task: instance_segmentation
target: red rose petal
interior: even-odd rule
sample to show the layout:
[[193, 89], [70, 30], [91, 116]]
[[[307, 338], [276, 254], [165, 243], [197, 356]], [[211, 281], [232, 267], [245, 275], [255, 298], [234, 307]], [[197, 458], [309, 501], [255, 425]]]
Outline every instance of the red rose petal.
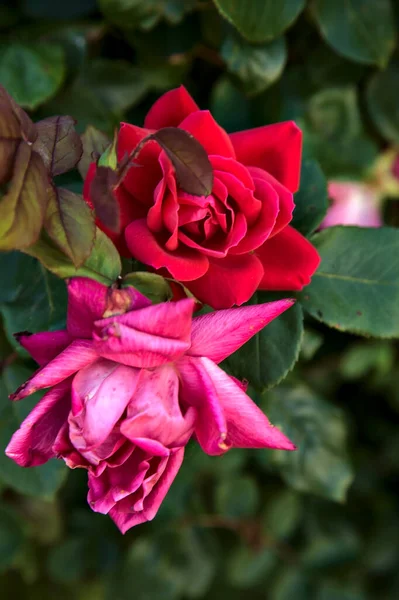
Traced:
[[198, 140], [209, 154], [221, 155], [230, 158], [235, 158], [235, 154], [233, 146], [228, 135], [225, 130], [216, 123], [210, 112], [205, 110], [192, 113], [181, 122], [179, 126], [180, 128], [189, 132]]
[[272, 175], [292, 192], [296, 192], [299, 186], [302, 144], [302, 132], [292, 120], [287, 122], [279, 123], [230, 134], [230, 138], [235, 149], [237, 160], [248, 166], [260, 167]]
[[236, 255], [240, 255], [250, 251], [254, 250], [263, 244], [269, 237], [274, 230], [276, 221], [279, 213], [279, 197], [274, 188], [266, 181], [254, 178], [256, 186], [255, 196], [261, 200], [261, 211], [255, 223], [249, 228], [246, 236], [236, 247], [231, 249], [230, 253]]
[[199, 110], [199, 108], [183, 85], [180, 87], [169, 91], [162, 95], [153, 105], [147, 114], [144, 123], [145, 128], [157, 129], [165, 127], [176, 127], [191, 113]]
[[[163, 176], [161, 167], [159, 163], [159, 157], [161, 149], [155, 141], [148, 141], [144, 146], [139, 153], [134, 159], [134, 163], [139, 166], [131, 165], [123, 179], [123, 183], [128, 192], [133, 196], [135, 201], [138, 201], [148, 206], [152, 205], [154, 197], [154, 191], [157, 185]], [[122, 123], [118, 138], [118, 160], [122, 160], [125, 156], [130, 154], [143, 139], [153, 131], [125, 123]]]
[[249, 170], [255, 181], [257, 179], [265, 182], [272, 186], [278, 195], [279, 199], [279, 209], [275, 225], [271, 234], [272, 237], [278, 233], [288, 225], [292, 219], [292, 214], [295, 207], [292, 193], [271, 175], [262, 169], [255, 167], [250, 167]]
[[253, 253], [240, 256], [227, 256], [223, 259], [209, 259], [209, 268], [205, 275], [196, 281], [192, 281], [184, 285], [201, 301], [216, 309], [229, 308], [234, 305], [240, 305], [249, 300], [258, 287], [263, 275], [263, 268], [259, 259]]
[[261, 247], [256, 250], [256, 254], [262, 263], [264, 271], [264, 275], [259, 285], [259, 289], [266, 290], [300, 290], [309, 283], [320, 262], [320, 258], [317, 251], [311, 243], [297, 231], [293, 228], [289, 226], [275, 236], [267, 240]]
[[131, 223], [127, 228], [125, 232], [125, 237], [127, 245], [133, 256], [141, 262], [150, 266], [156, 269], [166, 268], [172, 276], [174, 278], [181, 281], [190, 281], [202, 277], [207, 271], [209, 263], [207, 257], [197, 251], [184, 247], [179, 247], [177, 250], [170, 252], [161, 246], [152, 232], [148, 229], [147, 224], [145, 219], [140, 219]]

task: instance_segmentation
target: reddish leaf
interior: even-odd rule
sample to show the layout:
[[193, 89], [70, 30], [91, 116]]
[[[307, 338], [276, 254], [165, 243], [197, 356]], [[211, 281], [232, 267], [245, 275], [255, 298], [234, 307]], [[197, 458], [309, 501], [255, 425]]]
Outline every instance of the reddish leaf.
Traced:
[[3, 86], [0, 85], [0, 185], [8, 181], [11, 177], [13, 164], [18, 147], [21, 140], [29, 141], [31, 143], [35, 140], [37, 135], [35, 126], [26, 113], [19, 107], [8, 93]]
[[80, 159], [83, 151], [82, 142], [79, 135], [75, 130], [75, 120], [69, 116], [54, 116], [38, 122], [36, 125], [38, 133], [38, 137], [33, 147], [41, 156], [47, 169], [53, 177], [66, 172], [74, 168]]
[[57, 245], [72, 261], [75, 267], [79, 267], [83, 264], [90, 254], [94, 242], [95, 234], [95, 225], [92, 212], [81, 196], [69, 190], [61, 188], [55, 188], [51, 197], [47, 209], [44, 226], [49, 236]]
[[98, 166], [93, 180], [90, 187], [90, 198], [93, 204], [97, 217], [107, 228], [116, 233], [120, 231], [120, 212], [118, 203], [114, 195], [113, 191], [119, 180], [118, 173], [109, 167]]
[[7, 250], [27, 247], [32, 244], [38, 239], [42, 225], [49, 197], [52, 189], [45, 166], [41, 157], [35, 152], [30, 144], [21, 141], [16, 152], [13, 167], [12, 177], [7, 187], [7, 192], [0, 201], [0, 250]]
[[156, 140], [167, 154], [175, 169], [177, 180], [182, 190], [193, 195], [202, 196], [207, 196], [212, 192], [213, 182], [213, 170], [206, 151], [200, 143], [190, 134], [182, 129], [171, 127], [166, 127], [149, 136], [146, 140], [151, 139]]
[[89, 125], [81, 137], [83, 148], [83, 153], [78, 165], [78, 169], [83, 179], [85, 179], [89, 166], [92, 162], [96, 161], [111, 143], [111, 141], [108, 136], [94, 127]]

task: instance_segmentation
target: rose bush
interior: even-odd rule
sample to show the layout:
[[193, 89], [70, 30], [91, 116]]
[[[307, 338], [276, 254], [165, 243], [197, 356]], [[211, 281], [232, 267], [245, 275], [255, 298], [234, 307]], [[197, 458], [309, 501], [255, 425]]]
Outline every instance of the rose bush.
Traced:
[[[134, 160], [139, 166], [130, 168], [115, 192], [120, 207], [121, 229], [117, 236], [99, 224], [115, 242], [122, 254], [134, 257], [143, 263], [180, 281], [200, 300], [215, 308], [225, 308], [247, 302], [256, 290], [299, 290], [308, 284], [319, 263], [319, 257], [315, 249], [302, 235], [289, 225], [294, 207], [293, 194], [299, 187], [302, 135], [295, 122], [284, 122], [228, 135], [215, 121], [209, 111], [200, 110], [183, 86], [164, 94], [152, 107], [145, 118], [144, 128], [122, 122], [118, 135], [117, 152], [119, 161], [131, 153], [146, 136], [163, 127], [176, 126], [192, 134], [206, 150], [213, 168], [214, 180], [212, 195], [199, 197], [184, 192], [178, 187], [172, 163], [155, 141], [149, 141]], [[85, 198], [90, 204], [90, 189], [96, 168], [93, 162], [87, 174], [84, 191]]]
[[211, 455], [222, 454], [232, 447], [274, 448], [292, 450], [294, 446], [267, 418], [245, 393], [244, 386], [216, 366], [276, 317], [292, 305], [292, 300], [282, 300], [261, 305], [217, 312], [191, 319], [195, 303], [192, 299], [154, 305], [132, 287], [116, 291], [90, 279], [76, 278], [69, 281], [67, 330], [19, 335], [18, 340], [42, 368], [13, 394], [12, 399], [19, 400], [42, 388], [50, 388], [22, 424], [9, 443], [5, 453], [23, 467], [39, 465], [54, 457], [63, 458], [70, 468], [87, 468], [89, 484], [88, 500], [94, 511], [110, 515], [122, 532], [154, 517], [180, 467], [188, 440], [194, 435], [205, 452]]

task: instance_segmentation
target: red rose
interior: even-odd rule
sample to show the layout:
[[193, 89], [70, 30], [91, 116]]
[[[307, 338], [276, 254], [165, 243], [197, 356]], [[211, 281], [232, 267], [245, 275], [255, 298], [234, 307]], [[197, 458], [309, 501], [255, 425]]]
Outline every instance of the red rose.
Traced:
[[[302, 133], [293, 122], [280, 123], [228, 135], [215, 121], [209, 111], [201, 111], [183, 86], [164, 94], [151, 108], [145, 119], [144, 128], [122, 123], [118, 138], [118, 160], [131, 153], [141, 140], [157, 129], [172, 126], [187, 130], [200, 142], [207, 152], [214, 171], [213, 193], [207, 197], [193, 196], [179, 189], [171, 162], [155, 141], [148, 141], [134, 161], [142, 166], [130, 168], [116, 192], [121, 214], [121, 233], [117, 236], [103, 228], [114, 241], [122, 254], [133, 257], [156, 270], [166, 269], [172, 278], [181, 281], [201, 301], [215, 308], [225, 308], [247, 302], [256, 290], [299, 290], [308, 284], [319, 263], [319, 257], [314, 247], [299, 233], [289, 225], [294, 207], [293, 196], [299, 185]], [[96, 168], [93, 163], [86, 178], [84, 192], [86, 200], [90, 203], [90, 186]]]

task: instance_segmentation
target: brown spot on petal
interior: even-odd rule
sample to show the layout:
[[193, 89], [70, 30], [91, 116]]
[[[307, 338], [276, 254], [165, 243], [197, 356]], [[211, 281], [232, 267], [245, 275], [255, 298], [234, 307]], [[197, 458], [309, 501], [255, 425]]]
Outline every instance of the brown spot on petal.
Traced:
[[130, 293], [126, 290], [113, 288], [109, 288], [107, 296], [106, 305], [106, 309], [103, 314], [103, 318], [107, 318], [112, 316], [119, 315], [123, 314], [129, 311], [132, 307], [132, 298]]

